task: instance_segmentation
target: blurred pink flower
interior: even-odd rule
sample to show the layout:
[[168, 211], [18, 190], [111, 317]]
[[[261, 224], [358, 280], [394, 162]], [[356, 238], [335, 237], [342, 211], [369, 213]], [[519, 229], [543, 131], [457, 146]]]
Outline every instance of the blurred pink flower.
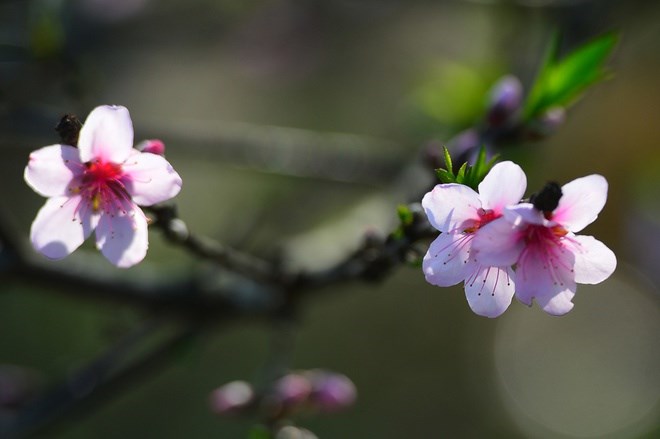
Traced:
[[133, 149], [133, 128], [128, 110], [120, 106], [99, 106], [90, 113], [79, 133], [78, 147], [59, 144], [44, 147], [31, 153], [24, 175], [27, 184], [41, 195], [49, 198], [37, 215], [31, 227], [31, 240], [35, 249], [51, 259], [61, 259], [73, 252], [96, 229], [96, 246], [110, 262], [119, 267], [129, 267], [139, 262], [145, 257], [148, 246], [147, 219], [137, 204], [147, 206], [167, 200], [177, 195], [181, 188], [181, 178], [163, 157]]
[[452, 286], [464, 280], [466, 297], [471, 308], [476, 314], [488, 317], [496, 317], [502, 314], [510, 305], [515, 289], [511, 264], [495, 260], [487, 265], [476, 261], [472, 241], [480, 232], [481, 228], [500, 217], [505, 207], [520, 202], [526, 188], [526, 177], [520, 166], [508, 161], [495, 165], [478, 186], [479, 194], [467, 186], [451, 183], [438, 185], [423, 197], [422, 205], [432, 226], [442, 232], [431, 245], [423, 260], [423, 269], [427, 282], [439, 286]]
[[601, 242], [590, 236], [578, 236], [574, 235], [596, 219], [606, 202], [608, 185], [604, 177], [595, 174], [572, 181], [560, 188], [554, 183], [547, 185], [535, 201], [520, 204], [506, 208], [502, 217], [484, 226], [474, 239], [473, 244], [479, 263], [487, 264], [515, 265], [516, 283], [516, 298], [530, 306], [534, 297], [545, 312], [554, 315], [563, 315], [572, 309], [577, 283], [596, 284], [608, 278], [615, 270], [617, 262], [614, 253]]

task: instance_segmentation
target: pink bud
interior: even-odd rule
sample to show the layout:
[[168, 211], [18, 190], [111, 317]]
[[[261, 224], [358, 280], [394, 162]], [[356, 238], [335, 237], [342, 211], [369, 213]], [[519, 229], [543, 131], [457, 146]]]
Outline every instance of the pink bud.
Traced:
[[523, 90], [522, 85], [519, 79], [512, 75], [508, 75], [501, 78], [491, 89], [488, 100], [488, 107], [487, 118], [489, 123], [493, 126], [500, 126], [510, 121], [522, 103], [522, 96]]
[[555, 133], [564, 122], [566, 118], [566, 112], [564, 108], [560, 107], [552, 107], [547, 110], [539, 117], [536, 120], [530, 121], [527, 131], [530, 138], [535, 140], [547, 137]]
[[211, 410], [214, 413], [222, 416], [233, 415], [237, 414], [254, 400], [254, 391], [251, 385], [244, 381], [232, 381], [218, 388], [211, 393], [209, 401]]
[[275, 382], [273, 389], [273, 397], [280, 403], [287, 408], [297, 406], [305, 402], [308, 398], [312, 391], [312, 385], [309, 379], [305, 376], [293, 373], [284, 376]]
[[353, 404], [356, 398], [357, 393], [356, 388], [352, 381], [344, 375], [336, 373], [320, 370], [320, 371], [310, 371], [310, 379], [312, 383], [313, 389], [311, 398], [313, 403], [322, 411], [329, 412], [333, 412], [341, 410]]
[[165, 151], [165, 147], [164, 143], [160, 140], [156, 139], [146, 140], [141, 142], [135, 146], [136, 149], [143, 152], [146, 152], [164, 156]]

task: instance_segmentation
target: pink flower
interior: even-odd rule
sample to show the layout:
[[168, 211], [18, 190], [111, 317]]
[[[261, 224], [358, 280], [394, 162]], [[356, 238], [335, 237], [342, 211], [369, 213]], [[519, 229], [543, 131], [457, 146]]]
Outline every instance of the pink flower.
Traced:
[[493, 264], [516, 265], [516, 298], [530, 306], [534, 297], [543, 310], [553, 315], [563, 315], [572, 309], [577, 283], [596, 284], [608, 278], [615, 270], [617, 261], [613, 252], [601, 242], [590, 236], [578, 236], [574, 235], [596, 219], [606, 202], [608, 184], [603, 176], [592, 175], [572, 181], [560, 188], [556, 183], [549, 183], [531, 202], [506, 208], [503, 217], [484, 226], [474, 240], [473, 248], [477, 250], [477, 258], [481, 264]]
[[526, 176], [519, 166], [511, 162], [503, 162], [495, 165], [478, 186], [479, 194], [467, 186], [451, 183], [438, 185], [423, 197], [422, 205], [432, 226], [442, 232], [432, 243], [423, 260], [423, 269], [427, 282], [439, 286], [452, 286], [464, 280], [466, 297], [471, 308], [476, 314], [488, 317], [496, 317], [502, 314], [510, 304], [515, 289], [511, 264], [498, 261], [488, 264], [478, 263], [473, 250], [472, 242], [484, 226], [502, 216], [505, 207], [520, 202], [526, 188]]
[[41, 195], [49, 198], [37, 215], [31, 227], [31, 240], [35, 249], [51, 259], [61, 259], [73, 252], [96, 229], [96, 245], [107, 259], [118, 267], [129, 267], [139, 262], [145, 257], [148, 246], [147, 219], [137, 204], [148, 206], [170, 199], [180, 192], [182, 180], [162, 156], [133, 150], [133, 128], [128, 110], [120, 106], [99, 106], [90, 113], [79, 134], [78, 147], [59, 144], [44, 147], [31, 153], [24, 177], [28, 185]]

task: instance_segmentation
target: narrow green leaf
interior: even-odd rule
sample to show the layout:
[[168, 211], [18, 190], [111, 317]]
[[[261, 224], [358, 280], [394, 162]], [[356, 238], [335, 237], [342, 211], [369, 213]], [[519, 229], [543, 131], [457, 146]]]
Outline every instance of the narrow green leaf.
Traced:
[[539, 105], [545, 92], [545, 87], [546, 79], [557, 59], [560, 42], [560, 33], [556, 30], [551, 37], [550, 41], [546, 49], [540, 69], [536, 76], [535, 82], [530, 91], [525, 102], [524, 113], [525, 116], [529, 116]]
[[618, 33], [607, 33], [579, 47], [561, 60], [557, 60], [558, 37], [554, 37], [547, 52], [544, 64], [539, 73], [525, 104], [524, 114], [527, 119], [533, 118], [549, 108], [555, 106], [567, 106], [573, 103], [587, 87], [606, 78], [608, 73], [603, 67], [604, 62], [612, 51], [618, 41]]
[[451, 174], [453, 174], [453, 166], [451, 157], [449, 151], [446, 147], [447, 146], [443, 146], [444, 159], [446, 167], [446, 170]]
[[463, 163], [459, 169], [458, 173], [456, 175], [456, 179], [455, 179], [457, 183], [464, 184], [465, 178], [465, 174], [467, 167], [467, 163]]

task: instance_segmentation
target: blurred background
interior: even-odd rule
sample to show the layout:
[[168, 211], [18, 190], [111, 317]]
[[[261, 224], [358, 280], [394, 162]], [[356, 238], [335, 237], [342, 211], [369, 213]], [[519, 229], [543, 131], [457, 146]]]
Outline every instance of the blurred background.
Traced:
[[[64, 112], [84, 117], [98, 104], [120, 104], [131, 110], [137, 140], [157, 137], [165, 142], [167, 156], [185, 183], [177, 201], [180, 214], [192, 230], [260, 255], [284, 254], [288, 265], [313, 269], [327, 266], [355, 247], [366, 231], [388, 233], [396, 224], [396, 207], [415, 192], [404, 185], [393, 189], [391, 182], [414, 182], [418, 175], [401, 175], [402, 164], [418, 161], [420, 148], [430, 141], [443, 142], [481, 120], [489, 87], [506, 72], [517, 75], [528, 90], [553, 30], [562, 30], [564, 52], [604, 32], [619, 29], [623, 36], [610, 62], [613, 78], [590, 89], [553, 137], [503, 150], [503, 158], [517, 160], [527, 172], [530, 193], [551, 179], [563, 182], [592, 173], [602, 173], [610, 183], [609, 201], [597, 222], [586, 229], [616, 251], [620, 264], [612, 278], [598, 286], [579, 286], [572, 312], [558, 319], [515, 302], [501, 318], [490, 320], [476, 316], [469, 309], [461, 287], [439, 289], [426, 284], [420, 270], [404, 266], [382, 283], [344, 285], [304, 304], [293, 367], [326, 367], [348, 375], [359, 389], [356, 406], [339, 414], [295, 419], [322, 438], [543, 437], [651, 438], [660, 435], [660, 148], [660, 4], [652, 2], [528, 0], [512, 1], [242, 0], [2, 0], [0, 8], [0, 208], [23, 241], [43, 200], [24, 184], [22, 174], [30, 151], [59, 141], [53, 128]], [[271, 329], [267, 323], [220, 326], [192, 344], [171, 363], [49, 431], [46, 438], [245, 437], [254, 420], [217, 418], [207, 409], [212, 389], [232, 379], [254, 379], [267, 358]], [[144, 317], [127, 306], [84, 300], [7, 281], [0, 275], [0, 394], [11, 388], [17, 369], [37, 388], [49, 388], [95, 357]], [[199, 268], [200, 263], [152, 232], [147, 261], [128, 272], [116, 270], [116, 276], [138, 276], [143, 272], [175, 277]], [[84, 258], [107, 264], [89, 242], [61, 265]], [[12, 415], [11, 403], [0, 408], [0, 418]]]

